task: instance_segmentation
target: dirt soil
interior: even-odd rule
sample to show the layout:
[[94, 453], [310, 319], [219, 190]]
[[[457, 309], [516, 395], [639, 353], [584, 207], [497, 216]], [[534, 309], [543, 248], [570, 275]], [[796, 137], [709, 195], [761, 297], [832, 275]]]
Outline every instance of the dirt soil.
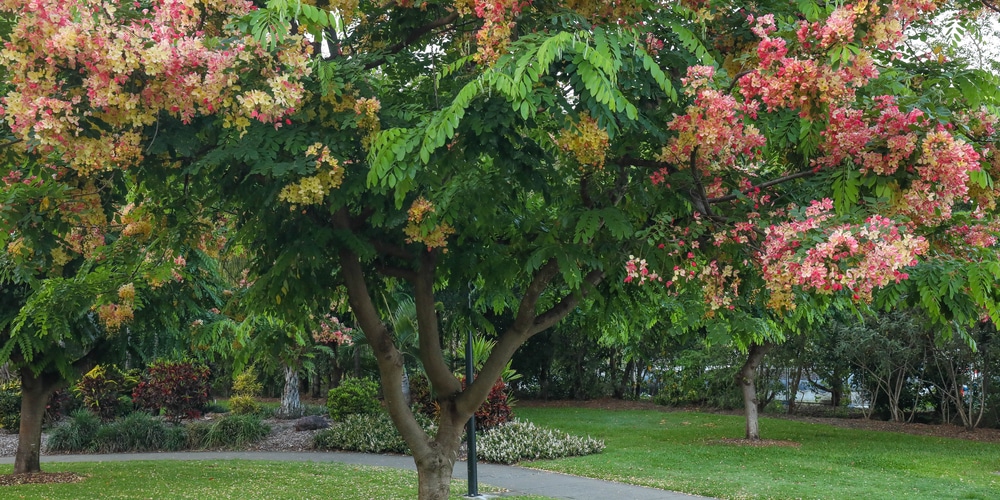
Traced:
[[71, 472], [62, 472], [56, 473], [38, 472], [40, 473], [18, 474], [20, 475], [8, 474], [0, 475], [0, 486], [7, 486], [27, 484], [73, 483], [81, 481], [87, 477]]
[[[857, 418], [831, 418], [768, 413], [761, 416], [765, 418], [777, 418], [812, 423], [819, 423], [846, 428], [888, 432], [894, 432], [937, 437], [952, 438], [993, 443], [1000, 443], [1000, 429], [981, 428], [968, 432], [964, 427], [948, 424], [901, 423]], [[685, 411], [700, 411], [719, 414], [742, 415], [742, 412], [730, 411], [722, 411], [698, 408], [672, 408], [641, 401], [627, 401], [611, 399], [597, 399], [588, 401], [547, 401], [519, 400], [517, 404], [523, 407], [578, 407], [611, 410], [649, 410], [666, 412]], [[725, 440], [727, 444], [738, 444], [741, 440]]]

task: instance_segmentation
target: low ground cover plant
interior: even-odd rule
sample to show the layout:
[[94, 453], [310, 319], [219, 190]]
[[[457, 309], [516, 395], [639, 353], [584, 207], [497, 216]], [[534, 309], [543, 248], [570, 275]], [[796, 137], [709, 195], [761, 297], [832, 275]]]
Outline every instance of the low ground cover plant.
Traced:
[[[477, 447], [480, 461], [509, 464], [525, 460], [559, 458], [597, 453], [604, 449], [604, 442], [595, 439], [573, 436], [551, 429], [540, 427], [528, 422], [515, 419], [477, 434]], [[348, 415], [342, 422], [336, 423], [329, 429], [317, 433], [314, 439], [314, 447], [321, 450], [338, 450], [377, 453], [400, 453], [409, 454], [409, 449], [386, 413]], [[432, 436], [435, 429], [432, 421], [424, 415], [417, 413], [417, 420]]]
[[587, 437], [574, 436], [554, 429], [539, 426], [524, 420], [515, 419], [496, 427], [477, 438], [477, 447], [479, 458], [484, 461], [503, 464], [511, 464], [525, 460], [552, 459], [601, 453], [606, 446], [603, 441]]
[[[338, 450], [377, 453], [398, 453], [409, 454], [409, 449], [405, 442], [394, 426], [388, 414], [384, 412], [365, 414], [350, 414], [344, 417], [342, 421], [334, 424], [331, 428], [321, 431], [314, 436], [314, 447], [323, 450]], [[433, 435], [434, 425], [430, 419], [418, 413], [417, 419], [423, 428]]]
[[92, 452], [111, 453], [157, 451], [176, 451], [186, 449], [227, 448], [240, 448], [264, 438], [270, 433], [270, 427], [255, 415], [232, 415], [210, 422], [199, 421], [180, 423], [172, 423], [143, 412], [136, 412], [110, 422], [105, 422], [89, 411], [81, 409], [74, 412], [53, 430], [48, 441], [48, 451], [53, 452]]

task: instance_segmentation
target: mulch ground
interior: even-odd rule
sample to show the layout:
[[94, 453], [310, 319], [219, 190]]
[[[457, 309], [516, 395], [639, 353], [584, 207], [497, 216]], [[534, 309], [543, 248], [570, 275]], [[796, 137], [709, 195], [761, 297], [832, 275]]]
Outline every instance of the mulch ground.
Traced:
[[56, 473], [40, 472], [39, 473], [19, 474], [6, 474], [0, 475], [0, 486], [9, 486], [27, 484], [71, 483], [79, 482], [86, 478], [85, 476], [71, 472], [60, 472]]
[[[903, 423], [859, 418], [834, 418], [768, 413], [761, 416], [765, 418], [777, 418], [812, 423], [819, 423], [846, 428], [950, 438], [992, 443], [1000, 443], [1000, 429], [981, 428], [970, 431], [961, 426], [946, 424]], [[667, 407], [644, 401], [627, 401], [611, 399], [597, 399], [588, 401], [545, 401], [519, 400], [517, 405], [527, 407], [578, 407], [611, 410], [646, 410], [666, 412], [687, 411], [701, 411], [711, 413], [742, 415], [739, 411], [722, 411], [700, 408], [679, 408]], [[721, 440], [720, 444], [738, 444], [743, 441], [746, 445], [762, 446], [761, 442], [748, 442], [740, 440]], [[786, 446], [783, 442], [771, 440], [771, 445]]]

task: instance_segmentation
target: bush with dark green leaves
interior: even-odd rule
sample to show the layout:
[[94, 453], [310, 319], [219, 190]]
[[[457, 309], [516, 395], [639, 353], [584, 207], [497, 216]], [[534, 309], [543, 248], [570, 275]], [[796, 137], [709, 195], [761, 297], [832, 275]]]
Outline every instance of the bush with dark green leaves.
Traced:
[[378, 399], [378, 383], [369, 379], [348, 378], [342, 381], [339, 386], [328, 392], [327, 406], [331, 418], [336, 421], [342, 421], [347, 415], [360, 414], [375, 414], [381, 412], [381, 405]]
[[241, 448], [265, 438], [270, 432], [270, 426], [263, 422], [260, 417], [253, 415], [230, 415], [214, 422], [204, 436], [202, 447], [209, 448]]
[[16, 382], [10, 382], [0, 386], [0, 428], [6, 429], [16, 433], [19, 430], [20, 420], [21, 395], [20, 384]]
[[[395, 453], [410, 454], [409, 449], [388, 415], [383, 412], [372, 414], [351, 414], [344, 417], [343, 421], [335, 424], [329, 429], [317, 433], [314, 439], [314, 447], [323, 450], [339, 450], [372, 453]], [[436, 432], [436, 427], [430, 419], [420, 414], [416, 414], [417, 421], [432, 437]]]
[[73, 389], [80, 397], [84, 406], [105, 421], [109, 421], [129, 413], [133, 410], [132, 393], [138, 383], [138, 374], [124, 372], [114, 365], [98, 365], [81, 377]]
[[186, 431], [180, 426], [167, 423], [144, 412], [134, 412], [125, 417], [104, 425], [98, 430], [94, 439], [96, 450], [103, 453], [141, 452], [152, 451], [177, 451], [185, 448], [187, 444], [187, 438]]
[[477, 448], [479, 458], [484, 461], [503, 464], [510, 464], [525, 460], [555, 459], [572, 456], [579, 456], [600, 453], [604, 448], [604, 441], [570, 435], [556, 430], [537, 426], [530, 422], [515, 419], [494, 428], [477, 437]]
[[88, 410], [81, 408], [73, 412], [51, 432], [46, 446], [50, 452], [67, 452], [90, 451], [96, 449], [96, 437], [102, 425], [101, 419], [96, 415]]

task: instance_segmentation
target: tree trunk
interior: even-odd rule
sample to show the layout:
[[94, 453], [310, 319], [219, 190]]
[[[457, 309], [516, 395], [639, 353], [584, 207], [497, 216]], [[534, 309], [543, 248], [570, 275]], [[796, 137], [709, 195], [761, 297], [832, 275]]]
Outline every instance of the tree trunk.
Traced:
[[746, 420], [746, 439], [753, 440], [759, 440], [760, 436], [758, 416], [758, 401], [755, 384], [756, 370], [760, 364], [765, 354], [773, 348], [774, 344], [766, 343], [762, 345], [751, 345], [748, 354], [747, 361], [738, 372], [737, 381], [740, 386], [744, 401]]
[[404, 402], [408, 407], [412, 402], [410, 386], [410, 382], [407, 371], [404, 364], [402, 371], [402, 379], [401, 383], [402, 389], [402, 397]]
[[281, 403], [278, 414], [278, 418], [296, 418], [302, 415], [303, 411], [300, 397], [298, 369], [290, 365], [283, 366], [285, 380]]
[[45, 409], [49, 399], [56, 386], [57, 377], [42, 375], [36, 376], [29, 368], [20, 368], [22, 398], [21, 403], [21, 415], [18, 440], [18, 447], [15, 455], [14, 474], [20, 474], [40, 472], [41, 433]]
[[803, 368], [799, 362], [799, 365], [796, 369], [796, 374], [789, 385], [788, 414], [790, 415], [794, 413], [796, 405], [796, 401], [798, 390], [802, 377]]

